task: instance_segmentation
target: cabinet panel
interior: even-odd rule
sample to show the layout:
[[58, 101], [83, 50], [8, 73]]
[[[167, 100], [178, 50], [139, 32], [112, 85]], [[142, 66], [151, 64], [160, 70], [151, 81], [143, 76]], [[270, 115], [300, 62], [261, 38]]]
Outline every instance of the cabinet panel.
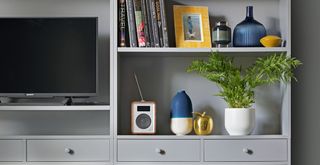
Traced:
[[27, 153], [28, 151], [27, 160], [30, 161], [109, 161], [110, 157], [109, 154], [110, 148], [109, 140], [27, 140]]
[[25, 159], [25, 141], [21, 140], [0, 140], [0, 161], [4, 162], [5, 161], [24, 161]]
[[118, 140], [118, 161], [163, 161], [200, 161], [200, 140]]
[[279, 139], [275, 140], [205, 140], [204, 145], [205, 151], [204, 157], [205, 161], [263, 161], [287, 161], [288, 154], [287, 151], [287, 140], [283, 139]]

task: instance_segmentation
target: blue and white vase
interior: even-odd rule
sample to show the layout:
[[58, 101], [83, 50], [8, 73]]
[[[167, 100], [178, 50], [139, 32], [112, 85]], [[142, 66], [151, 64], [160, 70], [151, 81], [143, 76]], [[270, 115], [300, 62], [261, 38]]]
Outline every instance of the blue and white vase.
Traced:
[[262, 44], [260, 43], [260, 39], [266, 36], [266, 30], [264, 26], [253, 18], [253, 6], [247, 6], [246, 9], [246, 18], [235, 27], [233, 35], [233, 46], [236, 47], [262, 47]]
[[193, 117], [192, 112], [193, 112], [191, 99], [190, 98], [183, 89], [182, 91], [179, 91], [173, 98], [171, 104], [171, 128], [172, 132], [179, 136], [185, 135], [191, 132], [193, 127], [193, 120], [192, 122]]

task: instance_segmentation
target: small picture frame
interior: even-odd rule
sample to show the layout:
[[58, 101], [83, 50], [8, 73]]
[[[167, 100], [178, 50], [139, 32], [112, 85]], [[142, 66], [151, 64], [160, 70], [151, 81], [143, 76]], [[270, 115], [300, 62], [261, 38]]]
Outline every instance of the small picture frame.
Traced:
[[210, 27], [209, 20], [208, 7], [200, 6], [189, 6], [175, 5], [173, 6], [174, 14], [174, 21], [175, 31], [176, 43], [176, 47], [183, 48], [211, 48], [211, 42]]

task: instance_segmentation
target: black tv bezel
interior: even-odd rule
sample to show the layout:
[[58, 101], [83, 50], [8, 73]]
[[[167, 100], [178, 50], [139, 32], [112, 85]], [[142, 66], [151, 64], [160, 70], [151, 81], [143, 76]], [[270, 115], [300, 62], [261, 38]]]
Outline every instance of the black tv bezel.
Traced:
[[0, 21], [3, 19], [84, 19], [91, 18], [96, 20], [96, 74], [95, 78], [96, 80], [95, 87], [95, 92], [93, 93], [1, 93], [1, 90], [0, 93], [0, 97], [20, 98], [39, 98], [58, 97], [93, 97], [98, 95], [99, 91], [99, 71], [98, 58], [99, 54], [98, 49], [98, 44], [99, 22], [99, 18], [97, 17], [93, 17], [90, 16], [86, 17], [0, 17]]

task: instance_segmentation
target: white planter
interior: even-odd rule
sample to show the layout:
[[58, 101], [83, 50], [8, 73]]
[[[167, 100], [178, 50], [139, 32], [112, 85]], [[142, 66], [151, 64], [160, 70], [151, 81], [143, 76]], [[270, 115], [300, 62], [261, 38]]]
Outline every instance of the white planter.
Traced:
[[253, 131], [255, 124], [255, 109], [251, 108], [226, 108], [225, 111], [225, 127], [229, 134], [232, 135], [239, 135], [237, 136], [244, 135], [248, 135]]

